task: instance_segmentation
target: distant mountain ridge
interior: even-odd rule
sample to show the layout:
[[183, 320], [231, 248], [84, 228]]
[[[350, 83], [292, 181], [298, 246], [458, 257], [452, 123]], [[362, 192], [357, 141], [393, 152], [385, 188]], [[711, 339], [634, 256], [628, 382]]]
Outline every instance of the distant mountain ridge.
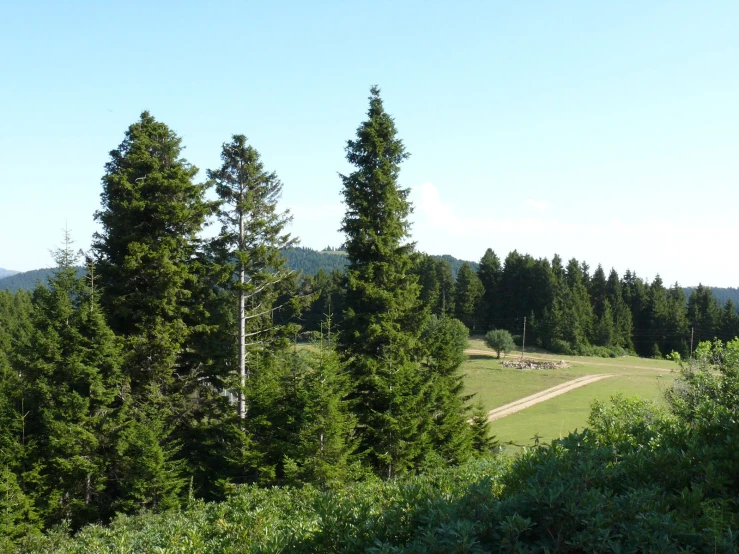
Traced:
[[[731, 287], [727, 288], [717, 287], [708, 287], [721, 306], [722, 306], [730, 299], [732, 300], [735, 306], [739, 309], [739, 288], [735, 288]], [[696, 287], [683, 287], [686, 297], [689, 297], [692, 292]]]
[[[286, 259], [289, 268], [299, 272], [306, 276], [313, 276], [321, 269], [327, 273], [336, 270], [342, 271], [348, 264], [345, 252], [333, 249], [320, 251], [302, 247], [295, 247], [281, 251]], [[0, 288], [14, 292], [18, 290], [33, 290], [38, 283], [44, 284], [54, 269], [39, 269], [15, 274], [0, 279]], [[431, 257], [449, 262], [454, 277], [465, 262], [448, 255]], [[477, 263], [467, 261], [476, 271]], [[78, 270], [79, 274], [84, 274], [84, 270], [81, 266]]]
[[[335, 249], [329, 249], [320, 251], [304, 247], [295, 247], [281, 251], [286, 258], [288, 267], [296, 271], [300, 271], [307, 276], [313, 276], [320, 270], [327, 272], [344, 269], [348, 263], [346, 256], [346, 252]], [[472, 268], [476, 270], [478, 266], [476, 262], [461, 260], [449, 255], [432, 255], [432, 259], [443, 260], [449, 263], [452, 269], [452, 273], [455, 279], [459, 270], [464, 263], [469, 263]]]
[[0, 279], [2, 279], [19, 273], [21, 273], [17, 271], [0, 268]]
[[[17, 272], [10, 276], [4, 278], [0, 278], [0, 290], [6, 290], [13, 292], [20, 290], [32, 291], [39, 283], [45, 285], [48, 278], [55, 269], [50, 268], [46, 268], [22, 272]], [[78, 276], [85, 273], [84, 267], [77, 267]]]
[[[316, 250], [303, 247], [295, 247], [281, 251], [286, 259], [289, 268], [301, 272], [306, 276], [313, 276], [320, 270], [327, 272], [344, 269], [348, 263], [345, 252], [337, 249]], [[10, 270], [0, 269], [0, 288], [14, 292], [18, 290], [33, 290], [37, 283], [45, 284], [53, 269], [39, 269], [26, 272], [14, 272]], [[730, 298], [739, 310], [739, 288], [709, 287], [721, 306]], [[434, 256], [433, 258], [446, 261], [451, 265], [453, 275], [455, 279], [460, 267], [466, 262], [450, 255]], [[685, 294], [688, 298], [695, 287], [684, 287]], [[473, 269], [477, 271], [478, 263], [468, 262]], [[81, 266], [78, 270], [79, 274], [83, 274], [84, 270]], [[4, 278], [2, 272], [6, 272]]]

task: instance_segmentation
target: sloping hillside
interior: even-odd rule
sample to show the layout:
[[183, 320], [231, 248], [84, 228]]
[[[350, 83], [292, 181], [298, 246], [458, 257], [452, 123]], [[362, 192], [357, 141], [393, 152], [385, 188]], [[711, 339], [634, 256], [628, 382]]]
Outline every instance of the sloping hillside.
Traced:
[[[722, 307], [730, 298], [736, 307], [739, 309], [739, 288], [733, 288], [709, 287], [712, 293]], [[689, 297], [695, 287], [684, 287], [686, 297]]]
[[[320, 269], [328, 273], [335, 270], [343, 270], [347, 264], [346, 253], [339, 250], [329, 250], [319, 251], [302, 247], [296, 247], [281, 251], [287, 260], [288, 267], [307, 276], [315, 275]], [[21, 289], [26, 290], [32, 290], [38, 282], [45, 283], [47, 278], [53, 270], [49, 269], [39, 269], [15, 274], [0, 279], [0, 288], [14, 292]], [[431, 256], [437, 259], [441, 259], [450, 263], [454, 278], [464, 262], [449, 255], [442, 256]], [[469, 262], [473, 269], [477, 269], [477, 263]], [[79, 268], [79, 273], [84, 272], [83, 268]]]
[[[19, 290], [33, 290], [39, 282], [44, 285], [54, 269], [46, 268], [19, 273], [0, 279], [0, 289], [8, 290], [11, 292], [15, 292]], [[84, 273], [84, 269], [80, 267], [77, 271], [80, 275]]]
[[18, 273], [17, 271], [0, 268], [0, 279], [1, 279], [14, 275]]

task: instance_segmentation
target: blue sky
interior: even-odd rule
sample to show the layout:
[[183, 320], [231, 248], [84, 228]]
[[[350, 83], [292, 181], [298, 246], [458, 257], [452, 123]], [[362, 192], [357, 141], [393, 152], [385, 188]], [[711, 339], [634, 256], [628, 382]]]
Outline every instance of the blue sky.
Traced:
[[723, 2], [482, 2], [48, 2], [0, 2], [0, 235], [0, 267], [27, 270], [51, 265], [49, 254], [67, 223], [80, 248], [87, 248], [96, 226], [92, 215], [99, 206], [100, 180], [109, 151], [121, 142], [125, 129], [146, 108], [183, 137], [186, 158], [204, 171], [218, 165], [220, 147], [233, 133], [244, 133], [284, 183], [282, 204], [294, 213], [292, 232], [311, 248], [342, 243], [338, 229], [342, 215], [339, 172], [349, 172], [343, 148], [365, 116], [370, 85], [377, 84], [411, 156], [401, 170], [401, 185], [411, 188], [415, 207], [413, 237], [422, 251], [478, 260], [489, 246], [503, 258], [511, 249], [549, 258], [556, 253], [623, 272], [628, 268], [651, 280], [658, 271], [666, 282], [739, 287], [739, 258], [735, 253], [739, 191], [739, 2]]

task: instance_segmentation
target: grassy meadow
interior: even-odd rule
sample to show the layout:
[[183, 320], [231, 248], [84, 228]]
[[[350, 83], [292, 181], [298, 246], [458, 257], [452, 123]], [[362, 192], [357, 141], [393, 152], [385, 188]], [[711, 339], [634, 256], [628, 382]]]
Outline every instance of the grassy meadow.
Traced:
[[[670, 361], [645, 359], [636, 357], [606, 358], [553, 355], [537, 350], [532, 352], [527, 350], [526, 357], [554, 360], [565, 360], [571, 365], [570, 369], [536, 370], [522, 370], [502, 367], [500, 362], [480, 338], [472, 337], [469, 349], [488, 352], [492, 355], [471, 353], [461, 369], [466, 375], [466, 388], [469, 393], [474, 393], [488, 411], [495, 408], [585, 375], [611, 373], [612, 377], [589, 384], [492, 422], [491, 431], [508, 451], [516, 451], [522, 446], [534, 445], [536, 436], [542, 442], [547, 442], [565, 435], [569, 432], [586, 426], [591, 404], [595, 400], [607, 400], [614, 395], [638, 396], [658, 402], [662, 402], [662, 392], [674, 379], [677, 364]], [[519, 352], [509, 354], [509, 358], [520, 357]]]

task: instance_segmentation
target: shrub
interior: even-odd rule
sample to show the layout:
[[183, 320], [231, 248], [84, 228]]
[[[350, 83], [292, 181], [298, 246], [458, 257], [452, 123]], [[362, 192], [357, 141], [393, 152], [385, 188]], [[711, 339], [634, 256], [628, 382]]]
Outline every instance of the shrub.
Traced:
[[507, 330], [499, 329], [495, 329], [490, 331], [485, 335], [484, 340], [487, 346], [497, 352], [497, 358], [500, 358], [500, 354], [512, 351], [515, 347], [513, 339], [511, 335]]
[[549, 350], [554, 353], [559, 354], [568, 355], [572, 355], [573, 351], [569, 342], [565, 340], [561, 339], [553, 339], [549, 346]]

